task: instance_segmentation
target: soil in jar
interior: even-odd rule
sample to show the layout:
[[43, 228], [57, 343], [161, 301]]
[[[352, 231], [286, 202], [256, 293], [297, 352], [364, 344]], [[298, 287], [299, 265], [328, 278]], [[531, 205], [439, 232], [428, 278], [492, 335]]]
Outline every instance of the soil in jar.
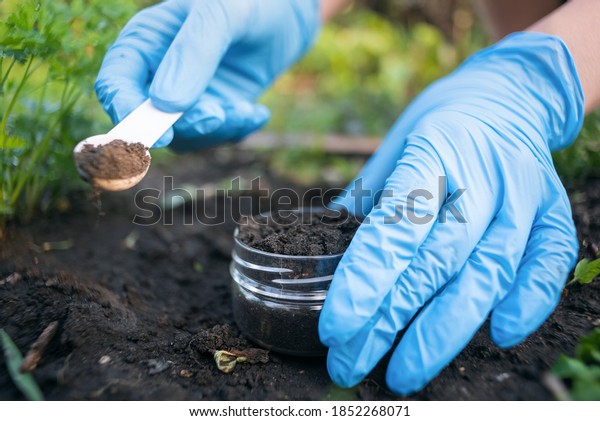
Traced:
[[318, 323], [320, 312], [322, 306], [309, 306], [295, 305], [288, 303], [279, 303], [260, 299], [245, 291], [240, 287], [234, 284], [233, 293], [233, 312], [239, 329], [254, 342], [261, 346], [276, 352], [297, 356], [314, 357], [326, 355], [327, 349], [320, 342], [318, 331]]
[[[345, 251], [360, 224], [357, 219], [345, 213], [329, 211], [303, 212], [280, 211], [269, 215], [251, 218], [248, 223], [240, 226], [238, 239], [251, 247], [263, 251], [289, 256], [323, 256], [340, 254]], [[234, 312], [239, 328], [258, 344], [276, 351], [292, 355], [317, 356], [326, 354], [326, 349], [320, 342], [318, 332], [318, 321], [322, 303], [295, 302], [284, 299], [279, 300], [258, 296], [234, 283], [233, 294]], [[333, 261], [331, 265], [303, 266], [300, 262], [296, 268], [293, 258], [288, 264], [283, 257], [281, 266], [295, 270], [299, 286], [307, 278], [333, 275], [338, 260]], [[317, 273], [316, 267], [325, 272]]]
[[301, 213], [280, 210], [267, 216], [256, 216], [249, 219], [248, 223], [240, 226], [239, 239], [249, 246], [266, 252], [291, 256], [314, 256], [340, 254], [345, 251], [360, 224], [356, 218], [344, 212], [328, 211], [323, 212]]
[[81, 151], [74, 155], [78, 165], [88, 176], [92, 180], [96, 178], [105, 179], [118, 179], [131, 177], [144, 172], [148, 167], [150, 163], [150, 158], [147, 152], [148, 148], [141, 143], [128, 143], [120, 139], [116, 139], [107, 144], [96, 146], [90, 144], [86, 144]]

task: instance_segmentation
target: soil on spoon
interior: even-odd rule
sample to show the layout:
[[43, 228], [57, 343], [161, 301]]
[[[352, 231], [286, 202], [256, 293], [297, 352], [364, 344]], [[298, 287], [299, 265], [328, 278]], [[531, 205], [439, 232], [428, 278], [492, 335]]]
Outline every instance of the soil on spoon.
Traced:
[[128, 143], [120, 139], [116, 139], [107, 144], [96, 146], [89, 144], [85, 145], [83, 149], [75, 155], [75, 159], [80, 169], [88, 175], [90, 180], [99, 179], [119, 179], [131, 177], [144, 172], [148, 167], [150, 163], [150, 157], [147, 153], [148, 148], [141, 143]]

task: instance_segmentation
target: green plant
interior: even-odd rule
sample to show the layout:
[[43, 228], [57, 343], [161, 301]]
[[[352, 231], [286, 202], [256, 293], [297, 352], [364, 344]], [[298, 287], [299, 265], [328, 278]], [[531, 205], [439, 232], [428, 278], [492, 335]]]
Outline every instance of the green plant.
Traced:
[[105, 50], [115, 37], [117, 32], [134, 10], [132, 2], [116, 0], [28, 0], [23, 2], [7, 1], [0, 3], [0, 100], [0, 172], [2, 176], [0, 187], [0, 225], [8, 219], [17, 217], [27, 219], [39, 210], [45, 210], [72, 188], [78, 178], [71, 157], [72, 148], [78, 140], [106, 128], [108, 121], [91, 97], [93, 82]]
[[20, 368], [23, 360], [23, 356], [10, 337], [3, 329], [0, 329], [0, 340], [4, 353], [6, 365], [10, 376], [15, 384], [28, 400], [34, 400], [38, 401], [44, 399], [42, 393], [39, 388], [33, 377], [30, 373], [21, 373]]
[[585, 284], [591, 283], [596, 277], [600, 276], [600, 258], [592, 260], [586, 258], [581, 259], [575, 267], [574, 274], [574, 278], [567, 284], [569, 285], [574, 283]]
[[556, 169], [562, 178], [571, 183], [584, 181], [591, 176], [596, 176], [600, 175], [600, 109], [586, 117], [583, 127], [577, 140], [569, 147], [565, 149], [554, 153], [553, 158]]
[[[340, 133], [383, 136], [412, 99], [431, 82], [450, 72], [469, 55], [486, 45], [487, 40], [482, 30], [475, 25], [467, 26], [454, 42], [449, 42], [438, 28], [421, 22], [401, 25], [371, 11], [359, 8], [338, 18], [324, 27], [322, 33], [315, 46], [297, 66], [282, 76], [261, 100], [274, 111], [267, 130], [278, 132]], [[572, 146], [553, 154], [556, 168], [563, 179], [570, 182], [581, 181], [600, 174], [600, 110], [587, 117], [578, 140]]]
[[403, 25], [391, 21], [371, 11], [359, 8], [338, 18], [325, 26], [315, 46], [299, 64], [281, 77], [262, 100], [274, 110], [269, 130], [281, 132], [304, 132], [382, 135], [388, 130], [410, 100], [430, 83], [453, 70], [468, 55], [485, 45], [485, 40], [480, 32], [469, 27], [459, 41], [454, 43], [447, 40], [439, 29], [426, 23]]
[[577, 400], [600, 400], [600, 328], [595, 328], [590, 334], [579, 339], [579, 345], [575, 352], [575, 358], [571, 358], [564, 355], [561, 355], [552, 369], [552, 373], [556, 376], [569, 382], [571, 398]]
[[263, 155], [267, 157], [269, 167], [277, 176], [292, 182], [297, 185], [307, 187], [322, 185], [329, 185], [342, 186], [350, 182], [356, 175], [364, 163], [363, 158], [341, 156], [324, 152], [319, 144], [308, 147], [292, 147], [263, 151]]

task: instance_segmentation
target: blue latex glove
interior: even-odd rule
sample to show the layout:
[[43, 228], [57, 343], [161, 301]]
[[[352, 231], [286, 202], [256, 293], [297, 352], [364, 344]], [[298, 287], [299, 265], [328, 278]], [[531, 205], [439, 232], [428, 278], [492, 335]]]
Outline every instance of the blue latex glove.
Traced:
[[320, 26], [318, 0], [170, 0], [145, 9], [131, 19], [105, 57], [95, 85], [98, 98], [115, 124], [123, 119], [149, 96], [156, 106], [165, 111], [186, 111], [177, 123], [153, 146], [158, 147], [168, 145], [174, 137], [173, 148], [181, 151], [206, 147], [226, 141], [238, 140], [263, 126], [271, 116], [267, 107], [253, 103], [282, 71], [286, 69], [304, 53], [313, 41]]
[[[368, 214], [368, 221], [360, 227], [337, 269], [320, 318], [319, 329], [322, 342], [329, 347], [328, 372], [338, 385], [350, 387], [365, 377], [392, 346], [398, 331], [408, 328], [393, 353], [387, 369], [387, 384], [393, 392], [404, 394], [420, 390], [459, 353], [491, 314], [491, 337], [499, 347], [509, 347], [519, 343], [540, 326], [556, 306], [569, 271], [575, 263], [578, 245], [568, 198], [553, 166], [550, 151], [571, 144], [581, 127], [583, 118], [583, 96], [572, 58], [562, 41], [552, 36], [520, 32], [474, 55], [452, 74], [431, 86], [411, 104], [347, 192], [355, 193], [337, 201], [356, 214]], [[374, 191], [385, 189], [376, 207], [366, 189]], [[433, 196], [410, 198], [409, 191], [428, 190]], [[411, 222], [406, 210], [414, 211]], [[440, 179], [443, 187], [438, 195]]]

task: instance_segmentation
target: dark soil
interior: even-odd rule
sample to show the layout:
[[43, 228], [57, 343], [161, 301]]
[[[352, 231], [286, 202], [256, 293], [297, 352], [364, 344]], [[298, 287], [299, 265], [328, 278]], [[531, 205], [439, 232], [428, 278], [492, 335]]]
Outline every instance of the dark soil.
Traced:
[[[229, 267], [235, 217], [242, 211], [256, 214], [255, 204], [232, 204], [209, 200], [206, 188], [203, 202], [189, 202], [172, 213], [172, 224], [135, 225], [132, 221], [137, 211], [133, 191], [104, 195], [101, 212], [91, 203], [71, 199], [72, 211], [39, 219], [28, 226], [9, 226], [0, 240], [0, 326], [11, 336], [24, 355], [49, 324], [57, 320], [58, 329], [41, 356], [33, 374], [47, 399], [173, 400], [177, 399], [274, 400], [356, 399], [385, 400], [396, 398], [387, 391], [384, 380], [385, 361], [359, 387], [342, 392], [329, 381], [324, 358], [291, 357], [271, 352], [267, 363], [239, 364], [228, 375], [218, 369], [209, 347], [240, 350], [255, 348], [235, 327], [232, 314]], [[506, 351], [493, 346], [485, 326], [468, 346], [427, 388], [409, 398], [434, 400], [480, 399], [553, 399], [541, 381], [544, 374], [561, 353], [572, 354], [579, 338], [600, 323], [600, 281], [590, 285], [569, 287], [556, 311], [536, 333], [521, 345]], [[176, 185], [191, 184], [206, 186], [239, 176], [246, 181], [259, 174], [274, 187], [277, 183], [264, 174], [262, 161], [246, 152], [240, 154], [234, 149], [220, 149], [214, 152], [177, 160], [176, 168], [162, 169], [156, 164], [138, 190], [149, 187], [162, 188], [162, 174], [173, 175]], [[571, 193], [575, 218], [583, 241], [598, 242], [600, 232], [600, 180], [591, 180]], [[0, 355], [0, 399], [23, 399], [5, 370], [4, 357]], [[200, 203], [205, 204], [206, 214], [227, 215], [222, 224], [187, 223], [190, 215], [197, 214]], [[54, 243], [71, 239], [74, 246], [67, 250], [54, 249]], [[165, 210], [163, 220], [171, 215]]]
[[120, 139], [116, 139], [105, 145], [95, 146], [88, 144], [75, 156], [78, 166], [88, 175], [90, 179], [98, 178], [105, 179], [119, 179], [133, 176], [144, 172], [150, 163], [150, 158], [147, 153], [148, 149], [142, 143], [127, 143]]
[[248, 223], [240, 225], [239, 239], [252, 247], [267, 252], [292, 256], [314, 256], [339, 254], [345, 251], [360, 224], [355, 218], [343, 213], [330, 211], [325, 213], [321, 212], [308, 213], [304, 212], [299, 213], [283, 210], [268, 216], [256, 216], [248, 219]]

